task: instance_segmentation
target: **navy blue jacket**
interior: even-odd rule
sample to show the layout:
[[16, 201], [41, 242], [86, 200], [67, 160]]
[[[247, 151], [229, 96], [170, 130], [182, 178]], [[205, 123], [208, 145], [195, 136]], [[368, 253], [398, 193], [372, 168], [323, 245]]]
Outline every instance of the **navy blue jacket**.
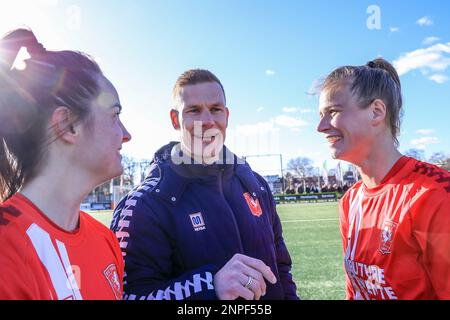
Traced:
[[[274, 286], [268, 282], [266, 294], [262, 299], [297, 299], [296, 288], [291, 275], [291, 259], [282, 236], [282, 228], [269, 187], [263, 178], [251, 170], [247, 163], [237, 164], [238, 158], [232, 154], [232, 164], [215, 164], [206, 166], [199, 164], [187, 164], [175, 165], [171, 159], [171, 150], [175, 143], [171, 143], [160, 149], [155, 155], [149, 174], [143, 183], [128, 194], [118, 205], [115, 211], [111, 227], [118, 237], [125, 261], [124, 299], [217, 299], [213, 283], [214, 274], [235, 254], [239, 253], [259, 259], [269, 266], [278, 279]], [[258, 200], [263, 214], [252, 214], [251, 208], [252, 204], [256, 206]]]

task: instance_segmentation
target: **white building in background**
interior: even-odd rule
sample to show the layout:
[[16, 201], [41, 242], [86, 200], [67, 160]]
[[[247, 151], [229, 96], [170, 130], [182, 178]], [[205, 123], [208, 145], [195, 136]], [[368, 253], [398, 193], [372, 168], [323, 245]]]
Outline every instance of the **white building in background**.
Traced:
[[267, 182], [273, 194], [279, 194], [283, 192], [281, 178], [277, 175], [266, 175], [268, 176], [263, 176], [263, 177]]

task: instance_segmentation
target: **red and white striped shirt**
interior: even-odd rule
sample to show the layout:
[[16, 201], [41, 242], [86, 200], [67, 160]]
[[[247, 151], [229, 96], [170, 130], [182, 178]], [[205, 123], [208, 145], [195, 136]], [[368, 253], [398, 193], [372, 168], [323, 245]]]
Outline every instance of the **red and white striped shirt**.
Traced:
[[80, 212], [79, 226], [78, 230], [71, 232], [64, 231], [47, 218], [34, 204], [21, 194], [16, 194], [0, 206], [0, 299], [29, 299], [50, 300], [57, 299], [61, 300], [74, 299], [121, 299], [122, 295], [123, 261], [118, 242], [114, 234], [107, 228], [84, 212]]

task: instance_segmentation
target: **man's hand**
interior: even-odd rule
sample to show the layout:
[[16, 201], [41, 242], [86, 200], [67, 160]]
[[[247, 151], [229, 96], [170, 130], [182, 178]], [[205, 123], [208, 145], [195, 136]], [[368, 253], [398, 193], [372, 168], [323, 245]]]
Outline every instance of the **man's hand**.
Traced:
[[261, 260], [240, 254], [235, 254], [216, 274], [214, 278], [214, 284], [217, 297], [221, 300], [233, 300], [239, 297], [241, 297], [247, 300], [258, 300], [266, 294], [266, 284], [264, 279], [268, 280], [270, 283], [275, 284], [277, 280], [270, 267], [265, 264]]

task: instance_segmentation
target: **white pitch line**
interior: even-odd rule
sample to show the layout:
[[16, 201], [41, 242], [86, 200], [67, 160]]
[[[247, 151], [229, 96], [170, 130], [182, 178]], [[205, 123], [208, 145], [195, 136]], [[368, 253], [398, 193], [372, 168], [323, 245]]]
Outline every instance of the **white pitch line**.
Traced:
[[325, 219], [312, 219], [296, 220], [287, 220], [281, 221], [282, 223], [297, 222], [306, 222], [323, 221], [336, 221], [340, 219], [338, 218], [329, 218]]

